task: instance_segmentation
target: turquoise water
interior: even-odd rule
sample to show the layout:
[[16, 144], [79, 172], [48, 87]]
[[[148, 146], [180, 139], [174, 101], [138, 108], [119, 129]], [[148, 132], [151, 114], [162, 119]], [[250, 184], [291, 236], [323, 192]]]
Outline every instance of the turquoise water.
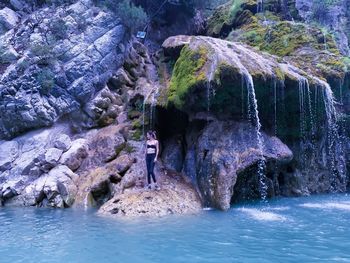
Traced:
[[118, 220], [98, 217], [94, 213], [81, 211], [25, 208], [27, 209], [0, 208], [0, 263], [19, 262], [65, 262], [177, 262], [321, 262], [350, 262], [350, 195], [331, 195], [329, 196], [316, 196], [305, 198], [289, 198], [270, 201], [269, 204], [254, 203], [237, 205], [226, 213], [215, 211], [207, 211], [195, 216], [175, 216], [159, 219], [140, 219], [132, 221]]

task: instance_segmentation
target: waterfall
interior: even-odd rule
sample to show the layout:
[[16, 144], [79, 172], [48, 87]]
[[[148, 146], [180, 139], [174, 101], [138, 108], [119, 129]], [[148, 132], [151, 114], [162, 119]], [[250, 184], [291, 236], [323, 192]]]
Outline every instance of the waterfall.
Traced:
[[208, 77], [207, 86], [207, 111], [209, 114], [210, 110], [210, 101], [211, 93], [213, 93], [212, 87], [211, 84], [212, 80], [213, 82], [215, 70], [216, 68], [216, 63], [217, 65], [215, 58], [214, 60], [210, 65], [210, 69]]
[[251, 75], [247, 71], [244, 75], [246, 84], [248, 96], [248, 118], [255, 128], [255, 133], [257, 144], [258, 150], [261, 157], [258, 162], [258, 167], [259, 187], [260, 195], [262, 200], [266, 200], [267, 194], [267, 188], [265, 172], [266, 165], [263, 156], [263, 141], [261, 133], [261, 125], [259, 117], [258, 106], [255, 92], [254, 83]]
[[257, 13], [260, 13], [264, 11], [264, 5], [263, 0], [257, 0]]
[[339, 94], [340, 104], [343, 105], [343, 90], [344, 80], [345, 76], [344, 78], [340, 79], [339, 90]]
[[150, 125], [151, 129], [154, 129], [155, 124], [154, 122], [155, 116], [155, 112], [157, 100], [159, 93], [159, 85], [156, 85], [156, 88], [152, 94], [152, 97], [150, 109]]
[[275, 78], [273, 81], [273, 85], [274, 101], [274, 135], [277, 136], [277, 82]]
[[327, 46], [327, 42], [326, 33], [325, 31], [322, 31], [323, 35], [324, 43], [324, 50], [327, 51], [328, 50]]
[[[302, 154], [302, 160], [304, 166], [307, 160], [305, 154], [308, 147], [312, 141], [315, 128], [314, 125], [314, 118], [312, 108], [310, 89], [309, 82], [305, 77], [300, 77], [298, 81], [299, 93], [299, 100], [300, 122], [300, 136], [301, 138], [300, 143]], [[312, 145], [312, 153], [310, 154], [314, 154], [314, 148]]]
[[145, 126], [146, 118], [146, 105], [149, 98], [152, 94], [153, 90], [152, 90], [145, 96], [147, 97], [144, 97], [142, 108], [142, 134], [145, 139], [145, 133], [146, 127], [145, 129], [146, 124]]
[[[329, 84], [323, 81], [323, 87], [324, 87], [322, 95], [324, 103], [325, 110], [327, 121], [326, 120], [327, 129], [328, 159], [331, 171], [331, 175], [332, 191], [336, 191], [336, 182], [338, 177], [343, 184], [345, 181], [345, 171], [343, 163], [343, 159], [340, 138], [338, 132], [338, 124], [337, 126], [338, 115], [335, 106], [335, 102], [334, 98], [333, 93]], [[338, 148], [340, 145], [340, 149]]]

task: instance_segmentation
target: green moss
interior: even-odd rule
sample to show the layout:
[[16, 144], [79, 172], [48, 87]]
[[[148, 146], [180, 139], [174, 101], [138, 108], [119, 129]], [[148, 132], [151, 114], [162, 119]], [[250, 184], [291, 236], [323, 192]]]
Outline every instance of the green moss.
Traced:
[[133, 119], [132, 125], [133, 129], [135, 129], [142, 128], [142, 124], [140, 120], [141, 119], [135, 119], [134, 121]]
[[142, 138], [142, 131], [140, 130], [136, 130], [134, 131], [133, 131], [131, 135], [131, 139], [138, 141], [140, 141]]
[[228, 3], [219, 7], [208, 20], [207, 31], [208, 35], [217, 36], [219, 35], [223, 27], [228, 24], [231, 24], [231, 16], [230, 16], [232, 1]]
[[131, 153], [135, 152], [135, 146], [134, 148], [131, 144], [127, 143], [126, 142], [124, 150], [127, 154], [131, 154]]
[[203, 68], [207, 60], [208, 49], [201, 47], [194, 51], [189, 48], [190, 47], [185, 46], [182, 50], [180, 56], [175, 65], [170, 83], [169, 91], [168, 96], [168, 102], [173, 104], [176, 108], [182, 109], [184, 105], [186, 96], [191, 88], [196, 85], [206, 80], [206, 76]]
[[230, 11], [229, 16], [230, 19], [235, 18], [238, 12], [241, 11], [242, 11], [242, 5], [244, 2], [244, 0], [235, 0], [232, 5], [229, 10]]
[[132, 109], [128, 111], [128, 118], [130, 119], [134, 119], [139, 117], [143, 114], [139, 111], [134, 109]]
[[126, 143], [123, 143], [115, 149], [116, 155], [117, 157], [119, 155], [122, 150], [123, 152], [124, 147], [125, 149]]
[[276, 75], [279, 80], [284, 80], [285, 78], [284, 72], [283, 72], [278, 66], [275, 70]]

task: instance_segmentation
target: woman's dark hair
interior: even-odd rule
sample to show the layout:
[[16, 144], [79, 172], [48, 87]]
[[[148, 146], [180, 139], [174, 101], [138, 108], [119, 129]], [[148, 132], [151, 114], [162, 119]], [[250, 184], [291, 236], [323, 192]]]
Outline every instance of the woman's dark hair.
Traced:
[[147, 135], [151, 136], [152, 138], [156, 140], [157, 138], [156, 131], [151, 131], [151, 130], [147, 132]]

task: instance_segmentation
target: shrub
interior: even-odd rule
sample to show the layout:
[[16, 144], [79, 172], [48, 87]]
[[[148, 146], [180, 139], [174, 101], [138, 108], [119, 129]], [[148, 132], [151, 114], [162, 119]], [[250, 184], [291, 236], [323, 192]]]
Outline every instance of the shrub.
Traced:
[[53, 64], [53, 63], [55, 60], [55, 55], [53, 51], [53, 45], [45, 42], [34, 42], [30, 44], [30, 50], [32, 57], [38, 57], [38, 59], [39, 59], [37, 63], [41, 65], [46, 65]]
[[41, 87], [40, 92], [45, 95], [49, 94], [55, 83], [54, 77], [55, 77], [53, 72], [48, 68], [44, 68], [38, 73], [36, 79], [38, 83]]
[[56, 39], [58, 40], [67, 38], [67, 32], [68, 28], [65, 22], [62, 18], [56, 18], [52, 20], [49, 25], [49, 29], [55, 38]]
[[103, 3], [102, 4], [112, 11], [119, 17], [120, 17], [125, 26], [132, 32], [134, 32], [141, 29], [146, 25], [148, 21], [148, 17], [146, 13], [142, 7], [138, 6], [137, 6], [132, 2], [129, 0], [124, 0], [120, 1], [116, 0], [105, 0], [101, 2]]

